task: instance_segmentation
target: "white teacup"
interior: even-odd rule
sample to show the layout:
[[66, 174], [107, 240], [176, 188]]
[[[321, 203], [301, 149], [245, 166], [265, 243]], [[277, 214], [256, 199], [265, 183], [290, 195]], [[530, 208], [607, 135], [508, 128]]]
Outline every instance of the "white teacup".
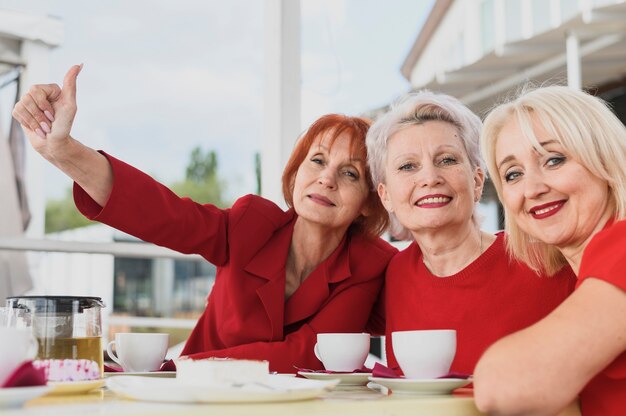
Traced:
[[122, 367], [125, 372], [144, 372], [155, 371], [159, 369], [163, 362], [168, 349], [169, 334], [165, 333], [116, 333], [114, 341], [109, 342], [107, 346], [107, 351], [110, 358]]
[[317, 342], [314, 348], [315, 355], [323, 364], [326, 370], [333, 371], [351, 372], [362, 368], [367, 358], [370, 347], [370, 335], [367, 333], [321, 333], [317, 335]]
[[400, 331], [392, 332], [392, 345], [394, 354], [401, 369], [407, 378], [416, 379], [433, 379], [444, 375], [448, 373], [456, 352], [456, 330], [414, 330], [412, 331]]
[[24, 362], [30, 360], [34, 359], [38, 351], [38, 344], [30, 328], [0, 327], [0, 357], [0, 386], [2, 386], [17, 367]]

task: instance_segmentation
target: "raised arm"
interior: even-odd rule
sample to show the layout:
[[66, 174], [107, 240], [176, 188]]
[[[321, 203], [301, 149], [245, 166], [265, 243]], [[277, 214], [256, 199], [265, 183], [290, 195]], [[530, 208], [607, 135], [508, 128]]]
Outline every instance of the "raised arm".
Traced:
[[602, 280], [589, 278], [567, 299], [548, 316], [531, 327], [504, 338], [493, 345], [487, 350], [477, 365], [474, 376], [476, 404], [480, 410], [495, 415], [553, 415], [575, 399], [586, 384], [626, 349], [626, 302], [626, 293], [621, 289]]
[[100, 205], [105, 205], [111, 192], [113, 180], [112, 170], [106, 158], [102, 155], [72, 138], [70, 134], [77, 108], [76, 101], [76, 79], [82, 68], [82, 64], [71, 67], [65, 76], [62, 88], [55, 84], [40, 84], [32, 86], [16, 105], [13, 111], [13, 116], [22, 126], [33, 148], [47, 160], [67, 175], [77, 183]]

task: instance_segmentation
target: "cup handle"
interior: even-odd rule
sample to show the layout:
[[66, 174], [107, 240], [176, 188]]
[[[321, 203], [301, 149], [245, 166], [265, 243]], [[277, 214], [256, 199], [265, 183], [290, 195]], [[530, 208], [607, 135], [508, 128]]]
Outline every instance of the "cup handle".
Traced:
[[317, 342], [314, 346], [314, 353], [317, 359], [318, 359], [321, 363], [322, 359], [319, 352], [318, 346]]
[[109, 342], [107, 346], [107, 351], [108, 355], [114, 362], [123, 367], [123, 366], [120, 360], [114, 352], [113, 350], [113, 346], [116, 345], [116, 341], [114, 340], [110, 342]]
[[30, 345], [29, 347], [27, 356], [29, 360], [32, 360], [36, 358], [38, 353], [38, 342], [37, 340], [33, 335], [30, 340]]

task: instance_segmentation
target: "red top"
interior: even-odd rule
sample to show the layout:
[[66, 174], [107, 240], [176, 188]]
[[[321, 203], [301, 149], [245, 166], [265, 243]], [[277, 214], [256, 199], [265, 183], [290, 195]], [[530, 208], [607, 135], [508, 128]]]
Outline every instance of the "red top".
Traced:
[[258, 196], [249, 195], [241, 198], [229, 209], [220, 209], [212, 205], [202, 205], [178, 196], [142, 172], [106, 154], [112, 167], [114, 178], [113, 190], [105, 206], [101, 208], [75, 183], [74, 196], [77, 207], [87, 217], [104, 223], [144, 240], [185, 253], [197, 253], [217, 266], [216, 280], [204, 311], [181, 353], [195, 358], [224, 357], [269, 360], [271, 371], [296, 372], [294, 366], [320, 370], [322, 366], [313, 353], [317, 332], [362, 332], [381, 287], [386, 266], [397, 250], [381, 239], [370, 239], [360, 235], [347, 235], [332, 254], [313, 271], [291, 297], [285, 300], [285, 266], [296, 216], [293, 210], [285, 212], [273, 203]]
[[575, 276], [568, 266], [553, 277], [539, 276], [521, 262], [511, 261], [505, 250], [503, 233], [498, 233], [495, 242], [477, 259], [457, 274], [443, 278], [434, 275], [425, 267], [418, 244], [414, 243], [395, 256], [389, 264], [386, 276], [386, 352], [389, 366], [397, 369], [398, 365], [392, 350], [391, 335], [392, 331], [422, 329], [455, 329], [457, 333], [457, 351], [450, 371], [472, 374], [478, 360], [487, 347], [504, 336], [529, 326], [544, 317], [563, 301], [574, 290]]
[[[626, 221], [619, 221], [609, 225], [603, 230], [595, 235], [585, 249], [581, 263], [577, 287], [587, 278], [593, 277], [607, 282], [621, 289], [626, 291]], [[621, 416], [626, 414], [626, 353], [623, 353], [586, 385], [580, 396], [582, 414], [586, 416]], [[615, 319], [626, 319], [622, 316], [616, 316]]]

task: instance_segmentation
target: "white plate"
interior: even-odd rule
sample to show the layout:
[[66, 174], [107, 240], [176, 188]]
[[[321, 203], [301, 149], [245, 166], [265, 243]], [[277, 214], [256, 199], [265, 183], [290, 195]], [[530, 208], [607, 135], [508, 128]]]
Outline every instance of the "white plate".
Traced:
[[413, 379], [391, 378], [369, 377], [369, 380], [387, 388], [395, 394], [428, 395], [436, 395], [449, 394], [456, 389], [467, 385], [471, 383], [471, 379], [455, 379], [451, 378], [435, 379]]
[[134, 376], [155, 377], [172, 378], [176, 377], [176, 371], [156, 371], [152, 372], [105, 372], [104, 375], [105, 378], [116, 376]]
[[317, 397], [338, 385], [338, 380], [326, 381], [311, 380], [269, 375], [266, 381], [261, 384], [250, 383], [237, 387], [211, 387], [185, 384], [176, 379], [136, 377], [111, 377], [106, 380], [107, 387], [116, 394], [128, 398], [138, 400], [162, 402], [200, 403], [259, 402], [273, 402], [303, 400]]
[[30, 387], [0, 388], [0, 408], [4, 408], [19, 407], [29, 400], [33, 399], [42, 395], [51, 390], [51, 386], [34, 386]]
[[365, 385], [367, 384], [372, 373], [327, 373], [309, 372], [299, 371], [298, 374], [309, 379], [320, 380], [332, 380], [334, 379], [339, 380], [339, 385], [350, 385], [354, 386]]
[[85, 393], [92, 390], [102, 387], [105, 383], [105, 379], [98, 379], [96, 380], [77, 381], [57, 382], [49, 381], [47, 385], [53, 387], [49, 394], [70, 394]]

